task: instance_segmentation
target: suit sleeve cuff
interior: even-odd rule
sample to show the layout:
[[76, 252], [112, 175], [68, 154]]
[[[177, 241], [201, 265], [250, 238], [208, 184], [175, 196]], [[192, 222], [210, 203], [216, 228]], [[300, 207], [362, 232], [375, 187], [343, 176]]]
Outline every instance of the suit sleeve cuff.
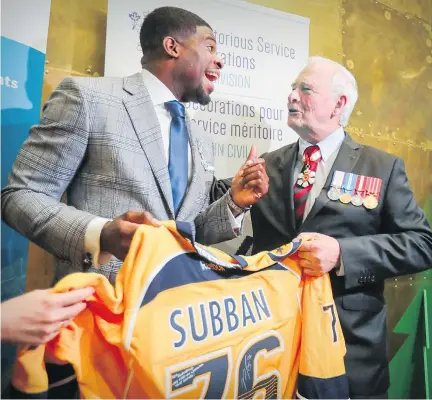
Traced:
[[85, 235], [85, 252], [91, 254], [92, 263], [95, 268], [99, 268], [101, 264], [105, 264], [109, 262], [112, 256], [109, 252], [100, 252], [100, 238], [101, 232], [105, 224], [111, 220], [104, 218], [97, 217], [92, 220], [87, 227]]

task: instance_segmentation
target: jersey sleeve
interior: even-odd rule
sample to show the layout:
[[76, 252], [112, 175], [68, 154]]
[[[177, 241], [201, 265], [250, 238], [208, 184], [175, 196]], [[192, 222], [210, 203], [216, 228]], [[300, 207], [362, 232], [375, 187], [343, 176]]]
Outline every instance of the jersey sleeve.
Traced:
[[[81, 361], [85, 356], [86, 345], [82, 339], [83, 335], [90, 336], [92, 332], [93, 316], [91, 311], [85, 309], [66, 327], [61, 328], [58, 336], [52, 339], [48, 343], [37, 346], [19, 346], [14, 364], [11, 385], [11, 398], [44, 398], [51, 397], [51, 388], [65, 385], [72, 381], [74, 374], [79, 375]], [[97, 307], [98, 312], [102, 312], [103, 303], [100, 298], [108, 299], [113, 297], [114, 290], [104, 276], [94, 273], [78, 273], [69, 275], [56, 284], [52, 291], [58, 293], [89, 286], [94, 286], [98, 295], [90, 296], [87, 302], [93, 304], [93, 309]]]
[[302, 318], [300, 360], [297, 392], [298, 398], [319, 399], [327, 398], [338, 399], [349, 399], [348, 381], [345, 371], [344, 358], [346, 351], [344, 339], [333, 297], [329, 276], [326, 274], [320, 277], [304, 276], [301, 294], [301, 308]]
[[[46, 345], [41, 345], [34, 349], [27, 348], [28, 346], [20, 348], [17, 353], [17, 357], [14, 366], [12, 378], [12, 385], [11, 398], [47, 398], [48, 390], [48, 375], [45, 366], [44, 356]], [[38, 365], [38, 368], [33, 367]]]

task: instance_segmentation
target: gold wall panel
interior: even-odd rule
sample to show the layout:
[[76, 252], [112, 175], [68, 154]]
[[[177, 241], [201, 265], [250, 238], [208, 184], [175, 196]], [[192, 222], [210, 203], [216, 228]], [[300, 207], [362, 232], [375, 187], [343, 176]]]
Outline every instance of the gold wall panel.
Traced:
[[[104, 72], [104, 65], [106, 32], [107, 0], [52, 0], [49, 27], [42, 101], [42, 107], [51, 93], [66, 76], [102, 76]], [[50, 255], [34, 244], [30, 242], [27, 272], [27, 290], [49, 287], [54, 275], [54, 267], [51, 254]]]
[[46, 57], [47, 61], [45, 79], [43, 91], [43, 99], [44, 103], [50, 94], [65, 76], [75, 75], [90, 76], [104, 75], [104, 67], [106, 32], [107, 0], [52, 0]]
[[359, 86], [359, 100], [348, 128], [360, 142], [370, 144], [400, 156], [404, 159], [417, 198], [421, 204], [431, 192], [432, 176], [424, 171], [432, 171], [432, 63], [430, 41], [430, 33], [422, 20], [412, 17], [406, 19], [407, 15], [375, 1], [344, 0], [345, 9], [343, 35], [344, 63], [356, 76]]
[[[429, 21], [430, 25], [432, 18], [432, 0], [419, 0], [415, 1], [411, 0], [380, 0], [379, 2], [404, 14], [407, 14], [407, 19], [415, 17], [425, 20], [423, 21]], [[367, 0], [359, 0], [359, 4], [363, 1], [369, 1]]]

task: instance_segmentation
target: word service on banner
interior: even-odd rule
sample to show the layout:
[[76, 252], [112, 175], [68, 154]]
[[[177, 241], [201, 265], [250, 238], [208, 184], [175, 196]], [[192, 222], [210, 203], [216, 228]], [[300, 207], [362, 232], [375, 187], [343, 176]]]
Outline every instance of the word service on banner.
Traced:
[[[215, 158], [216, 177], [221, 178], [232, 176], [246, 159], [252, 144], [257, 144], [259, 154], [277, 149], [296, 140], [297, 136], [287, 125], [287, 99], [292, 82], [307, 62], [309, 35], [309, 19], [275, 10], [238, 1], [216, 0], [184, 0], [181, 7], [197, 14], [209, 23], [213, 28], [218, 46], [218, 53], [225, 64], [220, 77], [216, 82], [211, 102], [205, 106], [194, 103], [189, 103], [185, 105], [192, 120], [197, 124], [211, 137]], [[162, 6], [176, 6], [175, 0], [166, 0], [162, 2], [154, 0], [109, 0], [108, 11], [105, 76], [127, 76], [139, 71], [142, 54], [139, 42], [139, 31], [145, 16], [155, 8]]]

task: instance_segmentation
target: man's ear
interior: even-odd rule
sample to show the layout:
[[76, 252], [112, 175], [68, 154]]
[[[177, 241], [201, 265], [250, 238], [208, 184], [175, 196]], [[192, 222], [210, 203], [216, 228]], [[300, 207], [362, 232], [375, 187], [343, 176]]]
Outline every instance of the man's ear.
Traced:
[[164, 38], [163, 43], [164, 50], [170, 57], [174, 58], [178, 58], [179, 56], [180, 46], [178, 42], [172, 37], [168, 36]]
[[344, 108], [347, 102], [347, 99], [345, 95], [341, 95], [339, 99], [335, 106], [335, 108], [333, 111], [332, 116], [339, 116]]

